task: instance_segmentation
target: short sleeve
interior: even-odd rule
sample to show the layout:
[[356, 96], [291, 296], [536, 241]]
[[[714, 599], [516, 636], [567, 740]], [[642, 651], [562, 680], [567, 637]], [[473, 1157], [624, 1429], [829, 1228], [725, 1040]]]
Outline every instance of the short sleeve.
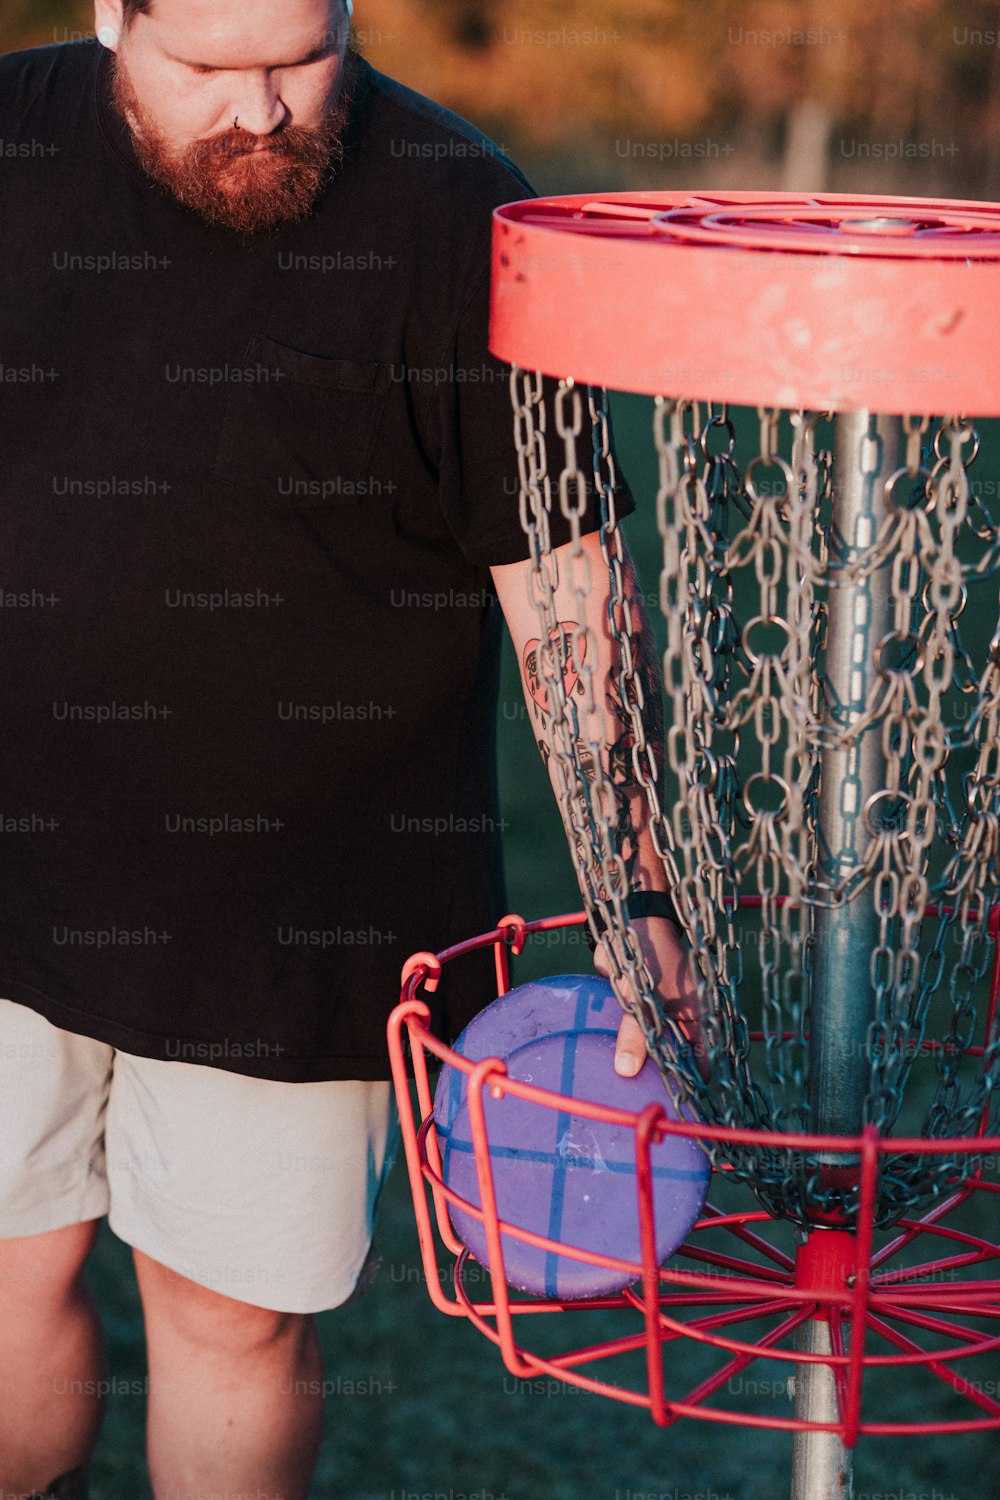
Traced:
[[[445, 518], [468, 562], [486, 567], [526, 560], [530, 547], [519, 517], [520, 481], [510, 389], [510, 367], [495, 359], [488, 349], [489, 309], [489, 273], [484, 275], [459, 322], [448, 355], [441, 362], [441, 381], [435, 385], [435, 424], [440, 440], [441, 502]], [[560, 511], [558, 479], [565, 462], [565, 442], [556, 431], [556, 396], [559, 381], [546, 378], [543, 383], [548, 474], [552, 476], [550, 528], [553, 549], [571, 540], [571, 527]], [[586, 479], [586, 506], [580, 527], [585, 534], [601, 526], [601, 500], [593, 482], [593, 445], [589, 407], [585, 404], [582, 430], [578, 439], [578, 463]], [[636, 504], [615, 454], [615, 512], [619, 518], [632, 513]]]

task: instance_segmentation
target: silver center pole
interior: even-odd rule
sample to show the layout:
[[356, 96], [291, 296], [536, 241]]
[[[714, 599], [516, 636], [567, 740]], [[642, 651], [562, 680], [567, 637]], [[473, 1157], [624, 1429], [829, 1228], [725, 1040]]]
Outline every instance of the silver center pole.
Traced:
[[[835, 1433], [806, 1431], [794, 1433], [793, 1441], [791, 1492], [792, 1500], [853, 1500], [852, 1455]], [[823, 1364], [796, 1365], [795, 1414], [797, 1419], [815, 1422], [838, 1421], [838, 1410], [831, 1367]], [[800, 1331], [796, 1340], [796, 1348], [805, 1353], [830, 1354], [831, 1348], [828, 1322], [812, 1318]]]
[[[816, 911], [810, 1015], [810, 1129], [815, 1133], [855, 1136], [862, 1130], [868, 1078], [867, 1037], [874, 1010], [869, 961], [880, 937], [870, 884], [840, 907]], [[884, 483], [900, 465], [903, 445], [902, 420], [864, 410], [837, 416], [831, 560], [845, 562], [872, 545], [885, 512]], [[855, 584], [829, 589], [825, 657], [825, 728], [840, 735], [858, 721], [867, 704], [875, 675], [874, 646], [892, 629], [888, 565]], [[886, 767], [878, 723], [842, 749], [831, 745], [821, 751], [818, 874], [825, 886], [836, 886], [860, 866], [871, 836], [863, 816], [867, 799], [885, 787]], [[835, 1433], [809, 1432], [794, 1434], [791, 1500], [848, 1500], [852, 1494], [851, 1455]], [[797, 1366], [795, 1415], [806, 1421], [837, 1423], [839, 1416], [832, 1367], [821, 1364]], [[796, 1346], [804, 1352], [830, 1354], [829, 1325], [814, 1318], [802, 1328]], [[830, 1152], [820, 1156], [832, 1188], [854, 1173], [858, 1157]]]

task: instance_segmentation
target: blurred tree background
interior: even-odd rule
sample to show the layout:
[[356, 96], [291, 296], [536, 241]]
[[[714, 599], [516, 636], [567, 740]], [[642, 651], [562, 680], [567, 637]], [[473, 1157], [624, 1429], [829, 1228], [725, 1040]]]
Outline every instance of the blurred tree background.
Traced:
[[[360, 45], [375, 66], [474, 120], [516, 155], [542, 191], [682, 186], [712, 186], [997, 196], [1000, 165], [1000, 7], [949, 0], [897, 0], [882, 6], [863, 0], [518, 0], [358, 0], [354, 17]], [[92, 36], [92, 7], [84, 0], [5, 0], [0, 15], [0, 51]]]

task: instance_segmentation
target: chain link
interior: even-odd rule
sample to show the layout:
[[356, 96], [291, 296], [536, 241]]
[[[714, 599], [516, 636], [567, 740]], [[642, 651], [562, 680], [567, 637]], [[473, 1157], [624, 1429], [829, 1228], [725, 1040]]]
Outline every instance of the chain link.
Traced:
[[[660, 1064], [676, 1107], [689, 1105], [698, 1075], [682, 1032], [657, 1004], [651, 974], [623, 905], [628, 880], [614, 831], [615, 796], [606, 771], [601, 732], [603, 720], [595, 694], [596, 643], [589, 628], [580, 624], [570, 641], [571, 664], [581, 686], [574, 696], [565, 689], [555, 597], [559, 585], [558, 562], [551, 549], [549, 524], [551, 493], [545, 466], [546, 405], [542, 378], [513, 369], [510, 383], [521, 480], [521, 517], [530, 541], [529, 589], [540, 623], [539, 665], [550, 711], [546, 722], [549, 750], [557, 770], [559, 803], [593, 935], [602, 942], [620, 1004], [638, 1019], [650, 1051]], [[641, 685], [635, 669], [630, 612], [624, 584], [623, 555], [615, 508], [617, 481], [607, 426], [607, 409], [588, 392], [593, 478], [602, 505], [602, 553], [609, 572], [609, 626], [620, 643], [619, 687], [635, 736], [634, 770], [650, 802], [653, 833], [659, 852], [669, 860], [671, 837], [655, 790], [658, 772], [645, 733]], [[584, 423], [584, 398], [572, 380], [563, 380], [555, 394], [555, 428], [564, 445], [564, 465], [559, 487], [560, 510], [570, 527], [571, 541], [565, 559], [577, 620], [586, 621], [591, 581], [579, 523], [587, 504], [588, 488], [577, 454]], [[580, 746], [588, 748], [586, 774], [581, 767]]]
[[[871, 902], [878, 930], [869, 965], [873, 1017], [867, 1039], [867, 1119], [891, 1132], [917, 1057], [932, 1043], [938, 1079], [923, 1131], [934, 1138], [972, 1134], [1000, 1079], [1000, 1036], [982, 1036], [983, 982], [991, 961], [986, 918], [1000, 891], [1000, 627], [978, 674], [959, 627], [970, 587], [992, 578], [1000, 561], [1000, 533], [970, 487], [968, 470], [980, 447], [975, 429], [960, 416], [903, 418], [904, 464], [871, 492], [846, 547], [831, 525], [836, 459], [818, 437], [830, 414], [758, 409], [758, 450], [740, 470], [734, 423], [726, 407], [656, 397], [652, 425], [659, 474], [656, 511], [663, 552], [658, 594], [665, 627], [666, 766], [658, 766], [648, 736], [616, 506], [618, 484], [605, 393], [562, 381], [555, 396], [555, 428], [565, 450], [557, 486], [546, 471], [546, 416], [542, 378], [514, 369], [511, 379], [524, 525], [531, 543], [531, 595], [539, 614], [542, 672], [550, 702], [550, 753], [556, 762], [561, 806], [592, 931], [602, 939], [619, 1002], [638, 1020], [676, 1106], [695, 1106], [716, 1124], [776, 1131], [773, 1146], [706, 1148], [735, 1178], [749, 1182], [768, 1211], [808, 1223], [818, 1211], [853, 1214], [855, 1189], [834, 1186], [807, 1154], [780, 1147], [780, 1131], [808, 1130], [810, 997], [816, 912], [856, 901]], [[701, 1080], [677, 1027], [660, 1008], [623, 900], [626, 883], [600, 741], [594, 642], [580, 628], [569, 646], [582, 689], [573, 699], [565, 692], [553, 595], [558, 579], [548, 523], [554, 490], [572, 536], [566, 566], [580, 621], [591, 586], [579, 532], [588, 489], [578, 453], [589, 420], [618, 690], [632, 729], [632, 771], [646, 798], [650, 832], [687, 934], [704, 1014], [711, 1080]], [[888, 581], [891, 630], [875, 641], [862, 699], [837, 707], [823, 671], [831, 591], [848, 588], [864, 623], [868, 582], [880, 571]], [[880, 1187], [880, 1222], [888, 1223], [972, 1170], [971, 1156], [887, 1159]], [[833, 875], [821, 876], [817, 850], [820, 770], [833, 748], [847, 756], [838, 813], [849, 834]], [[863, 736], [879, 737], [885, 784], [867, 796], [859, 759]], [[750, 1015], [759, 1001], [765, 1076], [758, 1082], [751, 1065]], [[746, 949], [747, 896], [759, 902], [755, 941]], [[959, 784], [948, 766], [958, 750], [970, 764]], [[877, 472], [867, 439], [860, 454], [861, 472]], [[744, 972], [745, 950], [757, 954], [753, 979]], [[981, 1062], [969, 1061], [976, 1040], [986, 1048]]]

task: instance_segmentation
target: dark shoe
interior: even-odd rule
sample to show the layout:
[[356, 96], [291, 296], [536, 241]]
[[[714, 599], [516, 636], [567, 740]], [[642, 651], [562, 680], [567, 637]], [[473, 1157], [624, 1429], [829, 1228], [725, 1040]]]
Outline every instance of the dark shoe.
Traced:
[[84, 1468], [77, 1468], [76, 1470], [66, 1473], [49, 1483], [45, 1492], [38, 1492], [28, 1500], [87, 1500], [87, 1475]]

